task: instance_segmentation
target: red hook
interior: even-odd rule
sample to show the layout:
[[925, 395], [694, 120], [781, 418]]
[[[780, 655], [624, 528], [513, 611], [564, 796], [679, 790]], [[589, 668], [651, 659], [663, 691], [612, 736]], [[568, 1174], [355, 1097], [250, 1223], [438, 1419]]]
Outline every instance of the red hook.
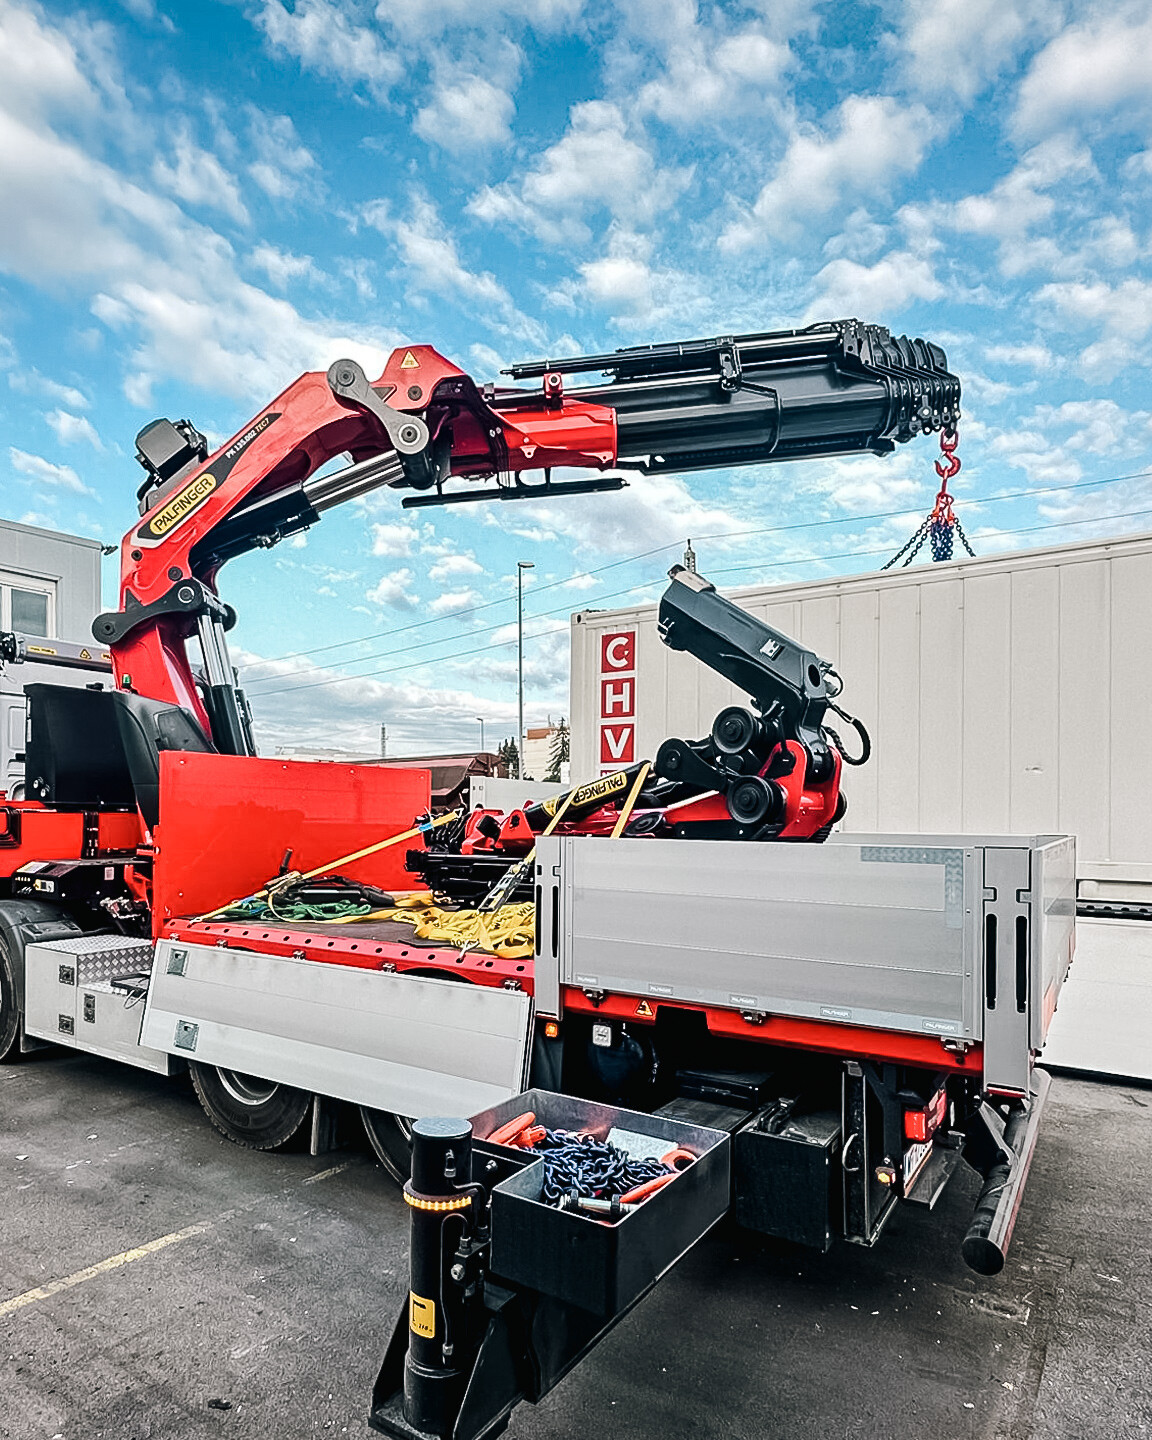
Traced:
[[935, 462], [936, 472], [944, 483], [941, 494], [946, 491], [947, 483], [962, 469], [962, 463], [955, 453], [958, 443], [958, 431], [954, 428], [950, 430], [942, 430], [940, 436], [941, 459]]

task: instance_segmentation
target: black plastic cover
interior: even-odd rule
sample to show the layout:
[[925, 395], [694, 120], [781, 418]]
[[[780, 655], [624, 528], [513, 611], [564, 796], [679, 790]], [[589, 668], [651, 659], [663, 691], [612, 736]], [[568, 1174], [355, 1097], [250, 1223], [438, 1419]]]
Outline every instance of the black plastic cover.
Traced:
[[25, 768], [27, 797], [61, 808], [98, 809], [132, 809], [137, 803], [116, 717], [114, 692], [31, 682], [25, 688], [28, 704], [28, 731]]

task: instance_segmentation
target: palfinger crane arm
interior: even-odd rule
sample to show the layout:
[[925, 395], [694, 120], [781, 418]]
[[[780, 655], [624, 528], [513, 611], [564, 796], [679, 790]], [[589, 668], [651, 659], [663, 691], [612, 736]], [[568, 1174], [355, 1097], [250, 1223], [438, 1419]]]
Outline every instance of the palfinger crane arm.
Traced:
[[[921, 431], [951, 428], [959, 415], [960, 387], [939, 347], [852, 320], [794, 330], [689, 342], [513, 366], [513, 379], [539, 381], [538, 388], [482, 387], [428, 345], [394, 351], [374, 384], [354, 360], [337, 360], [326, 373], [303, 374], [214, 454], [189, 422], [154, 421], [136, 439], [147, 478], [139, 493], [142, 517], [122, 542], [120, 610], [99, 616], [92, 632], [112, 653], [118, 686], [190, 711], [220, 751], [254, 753], [245, 704], [235, 685], [224, 637], [235, 613], [218, 598], [216, 576], [225, 560], [307, 528], [327, 509], [383, 486], [413, 491], [405, 507], [488, 498], [543, 498], [576, 491], [621, 488], [626, 479], [605, 471], [676, 472], [861, 452], [886, 453]], [[198, 686], [185, 647], [193, 633], [198, 636], [206, 673]], [[597, 470], [590, 480], [552, 483], [553, 469]], [[601, 384], [566, 389], [566, 376], [601, 371]], [[353, 463], [333, 473], [321, 473], [329, 461], [347, 453]], [[525, 484], [527, 471], [543, 471], [544, 483]]]

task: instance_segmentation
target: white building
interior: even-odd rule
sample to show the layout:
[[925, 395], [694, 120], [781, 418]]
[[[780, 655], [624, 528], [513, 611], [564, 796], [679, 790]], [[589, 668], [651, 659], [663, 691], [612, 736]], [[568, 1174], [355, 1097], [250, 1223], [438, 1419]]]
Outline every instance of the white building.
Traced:
[[[0, 519], [0, 631], [15, 631], [31, 637], [65, 640], [81, 644], [92, 641], [91, 624], [101, 609], [101, 547], [98, 541]], [[90, 673], [24, 663], [0, 668], [0, 789], [16, 795], [22, 785], [26, 706], [22, 687], [31, 682], [84, 685], [100, 679]]]

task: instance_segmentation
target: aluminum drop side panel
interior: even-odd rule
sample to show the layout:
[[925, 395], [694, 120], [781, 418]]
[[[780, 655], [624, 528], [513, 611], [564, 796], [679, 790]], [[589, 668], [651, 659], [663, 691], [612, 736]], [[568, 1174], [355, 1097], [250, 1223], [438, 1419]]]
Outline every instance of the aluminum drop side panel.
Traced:
[[614, 841], [584, 838], [559, 842], [567, 905], [560, 971], [570, 985], [929, 1034], [978, 1036], [973, 958], [977, 924], [972, 852], [958, 847], [837, 843], [833, 845], [751, 845], [732, 842], [635, 839]]
[[407, 1116], [473, 1113], [518, 1093], [524, 1086], [531, 1021], [531, 998], [524, 993], [272, 956], [249, 951], [165, 941], [159, 943], [142, 1035], [143, 1043], [206, 1064], [237, 1069], [266, 1079]]

